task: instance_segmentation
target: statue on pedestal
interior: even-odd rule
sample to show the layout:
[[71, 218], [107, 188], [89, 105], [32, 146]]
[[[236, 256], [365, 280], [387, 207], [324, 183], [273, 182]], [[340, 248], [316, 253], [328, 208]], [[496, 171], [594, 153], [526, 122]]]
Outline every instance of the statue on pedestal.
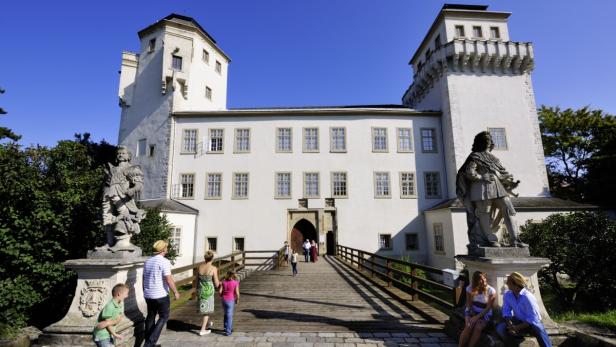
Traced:
[[[518, 196], [511, 191], [519, 185], [519, 181], [514, 181], [513, 177], [501, 164], [497, 157], [490, 153], [494, 147], [491, 136], [488, 132], [484, 131], [475, 136], [472, 151], [457, 173], [456, 190], [457, 196], [463, 203], [466, 210], [469, 242], [468, 249], [471, 256], [481, 247], [499, 247], [503, 246], [518, 247], [528, 247], [519, 240], [519, 230], [514, 218], [516, 212], [508, 195]], [[503, 220], [507, 231], [509, 242], [499, 241], [495, 233]]]

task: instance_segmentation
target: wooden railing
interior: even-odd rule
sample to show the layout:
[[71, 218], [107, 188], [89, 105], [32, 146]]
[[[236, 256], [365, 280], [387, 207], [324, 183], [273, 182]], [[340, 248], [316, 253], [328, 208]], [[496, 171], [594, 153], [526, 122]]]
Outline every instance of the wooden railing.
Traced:
[[[429, 274], [443, 275], [443, 271], [439, 269], [428, 266], [379, 255], [340, 245], [337, 245], [337, 257], [353, 266], [357, 266], [358, 270], [369, 273], [371, 277], [376, 276], [386, 282], [386, 286], [390, 287], [394, 286], [412, 295], [413, 300], [421, 299], [427, 301], [431, 301], [450, 309], [455, 307], [459, 296], [459, 288], [451, 287], [418, 275], [419, 270]], [[434, 295], [441, 292], [441, 296]]]

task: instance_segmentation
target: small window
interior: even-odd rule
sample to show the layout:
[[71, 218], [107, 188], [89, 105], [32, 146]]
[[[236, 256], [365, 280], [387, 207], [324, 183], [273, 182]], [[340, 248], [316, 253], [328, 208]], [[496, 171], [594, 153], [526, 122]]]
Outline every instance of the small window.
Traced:
[[434, 243], [435, 251], [438, 252], [444, 252], [444, 242], [443, 227], [441, 223], [434, 223], [433, 226]]
[[181, 198], [190, 199], [194, 198], [194, 179], [195, 175], [193, 174], [181, 174]]
[[456, 38], [464, 38], [465, 36], [464, 26], [460, 25], [456, 25], [455, 28], [455, 32]]
[[433, 128], [422, 128], [420, 131], [421, 133], [422, 151], [426, 153], [433, 153], [437, 152], [436, 139], [436, 130]]
[[397, 131], [397, 136], [398, 152], [412, 152], [413, 150], [412, 139], [412, 129], [410, 128], [398, 128]]
[[137, 156], [139, 157], [144, 156], [146, 155], [147, 141], [146, 139], [140, 139], [138, 142]]
[[222, 72], [222, 64], [218, 61], [216, 61], [215, 70], [217, 73], [221, 74]]
[[249, 190], [249, 177], [248, 173], [234, 173], [233, 176], [234, 177], [233, 182], [233, 199], [247, 199]]
[[379, 249], [386, 250], [391, 250], [392, 248], [391, 235], [389, 234], [379, 234]]
[[245, 241], [244, 237], [234, 237], [233, 240], [233, 251], [244, 251]]
[[209, 144], [209, 152], [212, 153], [223, 153], [224, 147], [223, 149], [224, 135], [224, 129], [209, 129], [209, 137], [210, 135]]
[[405, 238], [406, 250], [417, 250], [419, 249], [418, 238], [418, 234], [414, 233], [407, 233], [406, 235], [405, 233]]
[[318, 152], [319, 150], [319, 133], [318, 128], [304, 128], [304, 152]]
[[181, 71], [182, 69], [182, 57], [173, 55], [172, 58], [172, 69], [177, 71]]
[[215, 237], [208, 237], [207, 240], [207, 244], [208, 250], [215, 252], [217, 251], [217, 238]]
[[347, 172], [332, 172], [332, 196], [336, 198], [340, 198], [347, 197]]
[[183, 132], [183, 138], [182, 153], [196, 153], [197, 151], [197, 129], [184, 129]]
[[482, 30], [481, 26], [473, 26], [473, 38], [483, 38], [482, 31]]
[[208, 51], [204, 49], [202, 52], [202, 58], [204, 62], [209, 63], [209, 57], [210, 55]]
[[441, 198], [440, 180], [440, 176], [439, 172], [425, 172], [425, 184], [426, 198], [428, 199]]
[[148, 46], [148, 52], [153, 52], [155, 49], [156, 39], [154, 38], [150, 40]]
[[342, 127], [337, 127], [335, 128], [330, 128], [330, 148], [331, 152], [346, 152], [346, 129]]
[[391, 197], [391, 192], [390, 177], [389, 172], [374, 172], [375, 194], [375, 198], [387, 198]]
[[172, 235], [171, 239], [172, 247], [173, 247], [175, 251], [177, 256], [181, 256], [181, 246], [182, 228], [180, 227], [174, 227], [172, 230]]
[[155, 153], [155, 144], [151, 144], [149, 147], [148, 155], [149, 157], [153, 157]]
[[373, 152], [387, 152], [388, 150], [387, 129], [385, 128], [372, 128], [372, 146]]
[[490, 38], [493, 39], [500, 39], [500, 32], [498, 27], [490, 27]]
[[242, 129], [235, 129], [235, 153], [249, 153], [250, 151], [250, 129], [244, 129], [246, 128]]
[[210, 87], [206, 86], [205, 89], [205, 96], [208, 100], [212, 100], [212, 89]]
[[276, 193], [275, 198], [291, 198], [291, 172], [276, 172]]
[[508, 148], [505, 128], [488, 128], [488, 132], [490, 133], [494, 147], [495, 150], [507, 150]]
[[319, 185], [319, 172], [310, 172], [308, 173], [304, 173], [304, 198], [317, 198], [320, 196]]
[[428, 48], [426, 52], [425, 53], [425, 57], [424, 55], [426, 62], [427, 62], [432, 53], [432, 51]]
[[416, 193], [415, 174], [414, 172], [400, 172], [400, 198], [411, 198], [416, 197]]
[[436, 51], [437, 50], [441, 47], [441, 40], [440, 35], [437, 35], [437, 36], [434, 41], [434, 45]]
[[206, 199], [220, 199], [222, 196], [222, 173], [207, 173], [207, 182]]
[[292, 152], [292, 129], [290, 128], [277, 128], [277, 144], [276, 151], [279, 152]]

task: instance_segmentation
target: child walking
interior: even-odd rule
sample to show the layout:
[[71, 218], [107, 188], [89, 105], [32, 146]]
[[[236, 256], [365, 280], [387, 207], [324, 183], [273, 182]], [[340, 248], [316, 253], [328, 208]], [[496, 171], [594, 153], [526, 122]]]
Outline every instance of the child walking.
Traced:
[[292, 276], [296, 276], [298, 273], [297, 268], [298, 254], [296, 250], [294, 249], [292, 252], [291, 258], [292, 272]]
[[232, 271], [228, 271], [224, 279], [221, 284], [220, 288], [220, 292], [224, 310], [224, 327], [226, 336], [230, 336], [233, 330], [233, 318], [234, 310], [235, 306], [239, 304], [240, 293], [239, 286], [239, 282], [236, 273]]
[[122, 320], [124, 312], [124, 307], [123, 302], [127, 297], [129, 293], [129, 287], [125, 284], [121, 283], [114, 286], [112, 290], [112, 298], [104, 307], [98, 316], [97, 323], [93, 330], [93, 339], [97, 347], [105, 347], [114, 346], [114, 340], [122, 341], [123, 337], [115, 332], [114, 326], [115, 326]]

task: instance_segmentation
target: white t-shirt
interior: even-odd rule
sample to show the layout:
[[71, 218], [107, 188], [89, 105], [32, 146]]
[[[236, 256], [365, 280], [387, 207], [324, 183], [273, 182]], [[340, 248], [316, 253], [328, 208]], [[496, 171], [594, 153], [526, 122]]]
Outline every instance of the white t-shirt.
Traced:
[[[481, 303], [486, 304], [490, 296], [495, 294], [496, 292], [494, 288], [488, 285], [487, 292], [487, 294], [479, 294], [475, 295], [472, 299], [473, 302], [477, 302]], [[470, 294], [471, 292], [472, 294], [472, 288], [469, 284], [466, 288], [466, 292]]]

